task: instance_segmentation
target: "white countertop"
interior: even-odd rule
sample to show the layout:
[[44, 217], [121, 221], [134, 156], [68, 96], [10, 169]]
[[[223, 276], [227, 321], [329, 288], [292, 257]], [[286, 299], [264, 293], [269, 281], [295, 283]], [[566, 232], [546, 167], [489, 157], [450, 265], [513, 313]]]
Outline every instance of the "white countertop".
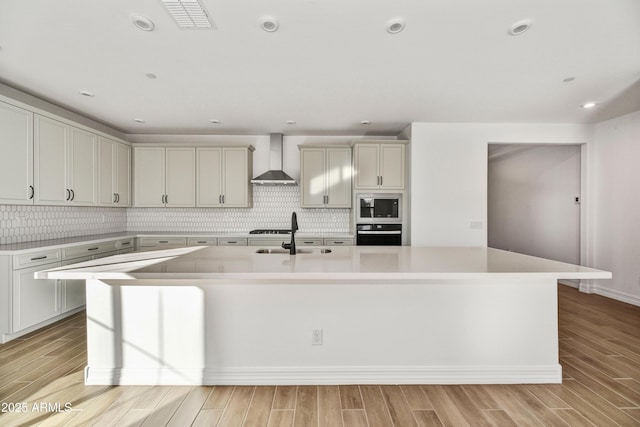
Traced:
[[612, 276], [610, 272], [489, 248], [386, 246], [353, 246], [349, 247], [331, 247], [332, 253], [320, 254], [320, 248], [302, 247], [298, 249], [309, 251], [292, 256], [288, 254], [257, 254], [258, 247], [193, 247], [137, 253], [124, 254], [36, 273], [37, 278], [70, 279], [135, 280], [167, 281], [174, 284], [178, 281], [243, 280], [261, 281], [278, 280], [318, 281], [323, 280], [391, 280], [396, 281], [419, 280], [479, 280], [500, 278], [509, 280], [526, 279], [606, 279]]
[[[57, 249], [80, 244], [93, 244], [117, 239], [147, 237], [158, 238], [165, 237], [169, 237], [230, 238], [228, 237], [259, 239], [290, 239], [289, 235], [267, 234], [249, 234], [249, 232], [174, 232], [152, 231], [131, 231], [125, 232], [94, 235], [89, 235], [74, 237], [54, 239], [8, 244], [0, 245], [0, 255], [13, 255], [41, 249]], [[314, 238], [353, 239], [355, 236], [351, 233], [321, 232], [303, 232], [296, 233], [296, 237], [300, 239], [316, 237]]]

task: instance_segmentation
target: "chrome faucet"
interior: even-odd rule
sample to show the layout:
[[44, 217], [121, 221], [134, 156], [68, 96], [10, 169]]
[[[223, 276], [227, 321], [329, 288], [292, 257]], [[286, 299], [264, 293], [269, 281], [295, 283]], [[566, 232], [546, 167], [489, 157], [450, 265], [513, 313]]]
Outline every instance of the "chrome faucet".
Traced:
[[287, 243], [282, 242], [282, 248], [287, 249], [289, 249], [290, 253], [290, 255], [295, 255], [296, 253], [295, 236], [295, 232], [298, 230], [297, 215], [295, 211], [292, 213], [291, 222], [291, 239], [290, 243], [286, 244]]

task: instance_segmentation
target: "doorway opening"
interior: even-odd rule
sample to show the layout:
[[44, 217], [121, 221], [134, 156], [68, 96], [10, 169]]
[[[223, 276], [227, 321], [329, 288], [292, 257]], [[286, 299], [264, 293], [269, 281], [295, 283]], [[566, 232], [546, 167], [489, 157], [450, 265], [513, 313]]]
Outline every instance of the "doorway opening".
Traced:
[[[581, 264], [581, 145], [521, 144], [489, 144], [488, 161], [488, 246], [491, 247], [574, 264]], [[578, 283], [566, 283], [576, 287]]]

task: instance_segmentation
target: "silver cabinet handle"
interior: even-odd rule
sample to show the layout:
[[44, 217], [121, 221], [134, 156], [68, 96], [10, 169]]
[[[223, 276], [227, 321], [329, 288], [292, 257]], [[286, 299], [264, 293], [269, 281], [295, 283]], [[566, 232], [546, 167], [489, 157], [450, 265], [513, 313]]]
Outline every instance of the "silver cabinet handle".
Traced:
[[30, 190], [30, 194], [29, 199], [33, 199], [35, 194], [33, 185], [29, 185]]
[[116, 193], [113, 193], [114, 198], [113, 199], [113, 203], [117, 203], [117, 197]]
[[116, 198], [115, 202], [118, 203], [119, 203], [119, 198], [120, 198], [118, 193], [115, 193], [115, 198]]
[[165, 240], [161, 240], [157, 242], [160, 244], [165, 244], [170, 242], [166, 240]]
[[165, 195], [165, 204], [168, 204], [168, 195]]
[[99, 249], [99, 247], [92, 247], [94, 248], [89, 248], [86, 250], [90, 251], [94, 251]]
[[380, 176], [380, 184], [382, 187], [383, 183], [383, 176]]
[[235, 241], [229, 241], [226, 243], [231, 244], [236, 244], [239, 242]]
[[46, 256], [38, 256], [40, 257], [36, 257], [29, 259], [32, 261], [45, 259], [48, 257]]
[[225, 195], [222, 195], [222, 202], [224, 205], [225, 201]]
[[129, 245], [132, 243], [129, 241], [125, 242], [121, 242], [121, 246]]
[[70, 199], [70, 194], [71, 194], [69, 189], [66, 189], [66, 199], [64, 200], [69, 201]]
[[75, 193], [73, 189], [69, 190], [71, 191], [71, 199], [69, 200], [73, 201], [75, 198]]
[[222, 195], [219, 195], [219, 204], [222, 204]]

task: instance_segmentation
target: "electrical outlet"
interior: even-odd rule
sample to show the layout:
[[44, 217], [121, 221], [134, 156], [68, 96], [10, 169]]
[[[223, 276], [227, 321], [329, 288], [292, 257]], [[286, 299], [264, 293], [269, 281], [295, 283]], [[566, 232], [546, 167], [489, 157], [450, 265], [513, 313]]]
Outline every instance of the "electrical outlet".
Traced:
[[321, 329], [313, 329], [312, 332], [312, 340], [311, 344], [314, 345], [322, 345], [323, 341], [323, 330]]

